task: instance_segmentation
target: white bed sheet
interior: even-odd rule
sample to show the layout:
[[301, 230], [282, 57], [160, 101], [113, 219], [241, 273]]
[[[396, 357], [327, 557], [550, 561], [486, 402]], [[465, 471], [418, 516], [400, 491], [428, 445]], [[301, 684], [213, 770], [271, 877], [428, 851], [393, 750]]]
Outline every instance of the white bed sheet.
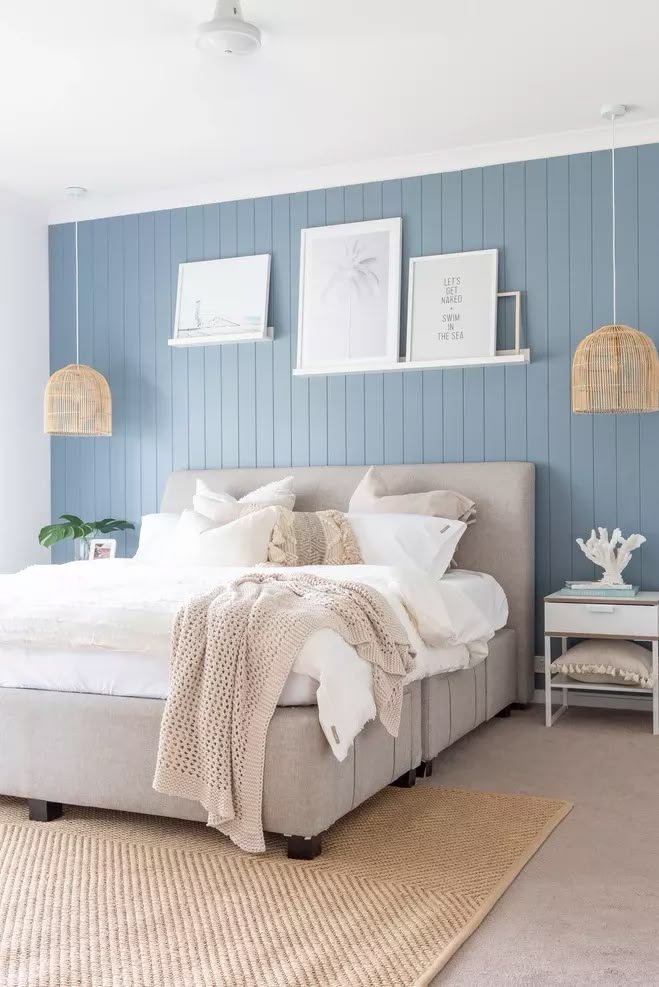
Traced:
[[[83, 693], [157, 699], [165, 699], [169, 691], [169, 661], [167, 657], [140, 653], [113, 652], [96, 649], [61, 652], [12, 645], [0, 647], [0, 687]], [[315, 705], [319, 682], [308, 675], [291, 672], [278, 702], [279, 706]], [[456, 668], [463, 668], [468, 662], [468, 650], [464, 644], [430, 649], [438, 666], [444, 671], [447, 661]]]
[[[167, 655], [113, 651], [97, 648], [86, 648], [66, 651], [16, 643], [5, 643], [0, 648], [0, 687], [59, 691], [160, 699], [166, 698], [169, 690], [169, 659]], [[457, 569], [446, 574], [441, 581], [468, 595], [495, 628], [504, 626], [507, 619], [507, 602], [503, 590], [490, 575]], [[466, 667], [469, 663], [469, 649], [463, 644], [428, 648], [424, 676]], [[291, 672], [279, 701], [279, 706], [315, 705], [318, 681], [308, 675]], [[313, 647], [313, 639], [306, 643], [310, 651]], [[319, 631], [320, 636], [332, 632]], [[410, 679], [417, 677], [413, 672]]]

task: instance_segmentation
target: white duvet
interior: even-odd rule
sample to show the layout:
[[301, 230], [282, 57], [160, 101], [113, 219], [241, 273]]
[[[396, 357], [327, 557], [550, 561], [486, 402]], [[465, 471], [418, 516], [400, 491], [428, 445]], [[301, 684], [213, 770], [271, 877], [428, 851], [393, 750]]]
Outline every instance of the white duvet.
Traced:
[[[175, 614], [183, 602], [249, 570], [235, 568], [147, 566], [131, 560], [111, 560], [94, 563], [71, 563], [59, 566], [34, 566], [12, 576], [0, 576], [0, 648], [18, 644], [39, 650], [94, 649], [161, 655], [169, 654], [171, 628]], [[487, 642], [507, 620], [507, 607], [503, 591], [490, 576], [481, 575], [495, 601], [491, 607], [479, 606], [468, 592], [468, 585], [456, 572], [437, 582], [419, 571], [378, 566], [306, 567], [304, 571], [328, 578], [361, 582], [381, 592], [405, 628], [416, 656], [415, 667], [408, 680], [460, 668], [487, 655]], [[360, 730], [376, 715], [370, 666], [334, 632], [322, 629], [309, 638], [298, 655], [293, 671], [319, 681], [316, 697], [320, 724], [338, 760], [343, 760]]]

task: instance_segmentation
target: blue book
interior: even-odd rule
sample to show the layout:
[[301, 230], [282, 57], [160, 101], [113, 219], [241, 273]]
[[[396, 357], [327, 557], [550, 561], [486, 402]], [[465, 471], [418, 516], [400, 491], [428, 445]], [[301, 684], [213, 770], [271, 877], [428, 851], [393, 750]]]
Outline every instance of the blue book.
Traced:
[[569, 581], [564, 589], [559, 592], [566, 596], [602, 598], [631, 598], [637, 595], [639, 591], [639, 586], [629, 585], [617, 587], [607, 587], [597, 583], [589, 584], [585, 582]]

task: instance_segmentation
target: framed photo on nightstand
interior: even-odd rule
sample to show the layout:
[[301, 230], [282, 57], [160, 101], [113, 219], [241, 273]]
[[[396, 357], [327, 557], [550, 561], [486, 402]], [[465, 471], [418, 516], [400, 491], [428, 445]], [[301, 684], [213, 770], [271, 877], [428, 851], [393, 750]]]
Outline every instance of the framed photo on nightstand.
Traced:
[[95, 561], [115, 558], [117, 543], [115, 539], [92, 539], [89, 543], [89, 561]]

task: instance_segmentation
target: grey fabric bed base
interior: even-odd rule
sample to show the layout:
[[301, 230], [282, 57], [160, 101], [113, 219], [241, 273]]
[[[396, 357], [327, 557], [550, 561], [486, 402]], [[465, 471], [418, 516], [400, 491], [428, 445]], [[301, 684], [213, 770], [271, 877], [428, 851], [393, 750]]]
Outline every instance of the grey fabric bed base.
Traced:
[[[265, 829], [292, 837], [312, 838], [329, 828], [334, 822], [387, 785], [408, 774], [515, 700], [517, 659], [514, 632], [506, 628], [492, 640], [488, 658], [475, 668], [412, 683], [405, 691], [402, 719], [398, 739], [391, 738], [378, 721], [370, 724], [362, 731], [344, 762], [337, 762], [320, 728], [316, 707], [278, 707], [268, 732], [264, 778], [263, 817]], [[205, 813], [198, 803], [159, 794], [151, 788], [164, 701], [159, 700], [5, 688], [0, 689], [0, 790], [3, 794], [34, 800], [80, 805], [203, 821]]]
[[[203, 821], [208, 817], [199, 803], [156, 793], [152, 787], [164, 700], [23, 689], [0, 688], [0, 793], [15, 797]], [[278, 707], [269, 726], [266, 749], [263, 798], [264, 830], [307, 839], [324, 831], [339, 818], [383, 788], [415, 769], [422, 759], [421, 734], [421, 684], [417, 681], [405, 688], [399, 736], [394, 740], [377, 720], [363, 729], [343, 763], [336, 760], [319, 725], [317, 706]]]
[[421, 681], [422, 699], [422, 760], [427, 763], [467, 733], [516, 702], [517, 689], [516, 674], [516, 634], [511, 628], [502, 628], [490, 642], [488, 658], [474, 667], [446, 675], [437, 675]]

